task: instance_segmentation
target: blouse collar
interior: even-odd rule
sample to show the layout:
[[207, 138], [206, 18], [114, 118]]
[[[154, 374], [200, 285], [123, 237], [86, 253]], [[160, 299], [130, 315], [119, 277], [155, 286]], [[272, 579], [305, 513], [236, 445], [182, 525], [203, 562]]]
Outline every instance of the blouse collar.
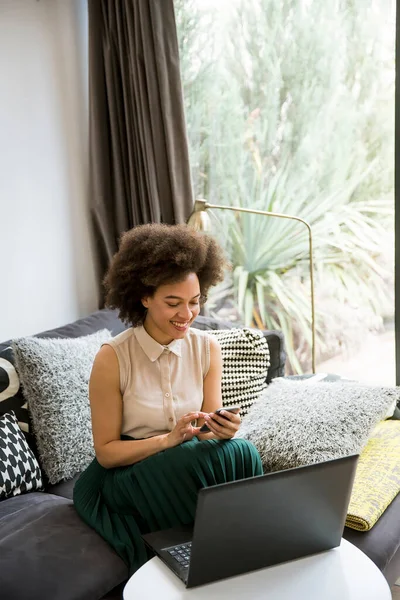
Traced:
[[134, 328], [134, 333], [139, 344], [149, 359], [153, 362], [157, 360], [166, 349], [174, 353], [176, 356], [181, 357], [181, 353], [182, 339], [173, 340], [169, 345], [162, 345], [149, 335], [143, 326], [138, 327]]

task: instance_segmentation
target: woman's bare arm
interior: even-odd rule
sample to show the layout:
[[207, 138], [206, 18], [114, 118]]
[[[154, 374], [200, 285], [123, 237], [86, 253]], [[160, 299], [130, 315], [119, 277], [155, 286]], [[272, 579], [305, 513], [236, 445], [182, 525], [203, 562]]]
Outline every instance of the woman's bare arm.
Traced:
[[89, 384], [89, 394], [91, 410], [94, 445], [97, 460], [103, 467], [108, 468], [131, 465], [170, 447], [172, 439], [166, 434], [155, 436], [144, 440], [120, 441], [122, 422], [123, 405], [119, 382], [119, 366], [117, 357], [112, 347], [104, 344], [96, 356], [93, 366]]

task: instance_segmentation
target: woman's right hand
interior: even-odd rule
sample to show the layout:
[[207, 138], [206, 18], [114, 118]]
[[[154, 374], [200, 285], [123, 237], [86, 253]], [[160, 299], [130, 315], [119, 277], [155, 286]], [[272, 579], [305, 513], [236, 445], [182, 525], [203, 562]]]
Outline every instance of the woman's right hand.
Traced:
[[176, 424], [173, 430], [167, 435], [168, 447], [173, 447], [182, 443], [182, 442], [190, 440], [194, 437], [199, 434], [200, 427], [196, 427], [192, 425], [192, 422], [200, 418], [203, 418], [208, 414], [203, 412], [200, 411], [196, 412], [191, 412], [186, 414], [179, 419]]

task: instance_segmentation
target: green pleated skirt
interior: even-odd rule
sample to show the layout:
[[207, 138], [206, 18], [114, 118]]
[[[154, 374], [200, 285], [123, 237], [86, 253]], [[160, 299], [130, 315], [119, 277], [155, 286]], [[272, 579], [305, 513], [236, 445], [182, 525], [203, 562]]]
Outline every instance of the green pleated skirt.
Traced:
[[141, 538], [141, 534], [173, 527], [179, 525], [187, 525], [193, 523], [196, 507], [198, 490], [204, 487], [255, 476], [262, 474], [262, 466], [259, 454], [252, 444], [242, 439], [233, 439], [228, 441], [208, 440], [202, 441], [195, 438], [185, 443], [157, 454], [130, 466], [105, 469], [95, 459], [80, 476], [74, 487], [74, 503], [79, 516], [109, 543], [127, 564], [131, 574], [152, 557]]

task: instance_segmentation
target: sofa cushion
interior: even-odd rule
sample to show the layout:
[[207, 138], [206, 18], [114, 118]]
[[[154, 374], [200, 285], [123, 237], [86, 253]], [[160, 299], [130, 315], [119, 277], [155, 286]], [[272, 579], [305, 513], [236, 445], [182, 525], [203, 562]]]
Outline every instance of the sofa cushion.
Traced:
[[30, 428], [30, 421], [25, 399], [22, 390], [19, 377], [16, 370], [13, 352], [11, 346], [7, 346], [0, 351], [0, 416], [11, 411], [16, 414], [20, 428], [25, 432], [29, 432]]
[[103, 329], [108, 329], [113, 337], [124, 330], [128, 327], [118, 319], [118, 311], [106, 309], [102, 309], [66, 325], [37, 334], [35, 337], [47, 339], [50, 338], [76, 338], [92, 334]]
[[15, 496], [35, 490], [41, 490], [43, 485], [40, 467], [32, 451], [29, 447], [21, 430], [14, 412], [10, 412], [0, 416], [0, 500], [10, 497]]
[[73, 492], [74, 486], [80, 475], [78, 472], [73, 478], [68, 480], [64, 480], [56, 484], [48, 486], [46, 491], [51, 494], [73, 500]]
[[394, 396], [400, 393], [397, 388], [379, 388], [340, 383], [318, 383], [308, 384], [303, 381], [291, 381], [280, 378], [273, 381], [254, 404], [243, 421], [237, 436], [254, 443], [260, 454], [265, 472], [281, 470], [320, 462], [359, 453], [365, 445], [372, 430], [385, 416]]
[[[18, 376], [14, 369], [15, 361], [11, 346], [11, 340], [0, 342], [0, 415], [12, 410], [16, 413], [20, 426], [24, 433], [29, 445], [34, 453], [38, 457], [36, 442], [31, 432], [31, 422], [22, 388], [21, 388]], [[108, 329], [114, 337], [128, 327], [119, 320], [117, 310], [102, 309], [66, 325], [39, 333], [34, 336], [40, 338], [75, 338], [91, 334], [102, 329]], [[10, 375], [13, 380], [10, 382]]]
[[[106, 309], [101, 309], [85, 317], [68, 324], [36, 334], [34, 337], [43, 338], [76, 338], [91, 334], [102, 329], [108, 329], [114, 337], [129, 327], [121, 322], [118, 317], [118, 311]], [[11, 346], [11, 340], [0, 342], [0, 352]]]
[[45, 472], [50, 483], [56, 483], [64, 478], [68, 479], [83, 470], [94, 457], [94, 452], [88, 391], [88, 383], [94, 358], [102, 343], [110, 338], [109, 330], [101, 330], [93, 334], [73, 339], [42, 339], [31, 337], [16, 339], [12, 344], [17, 367], [32, 418], [33, 428], [39, 452], [41, 465]]
[[223, 406], [229, 407], [237, 405], [241, 406], [241, 416], [245, 416], [253, 403], [267, 387], [267, 376], [270, 363], [270, 355], [267, 340], [261, 331], [247, 328], [235, 329], [217, 331], [213, 331], [208, 334], [216, 337], [220, 344], [223, 363], [221, 387]]
[[31, 600], [36, 598], [42, 600], [95, 600], [100, 598], [128, 577], [127, 567], [111, 547], [79, 518], [70, 500], [54, 496], [50, 494], [37, 492], [28, 495], [11, 498], [0, 503], [0, 583], [1, 597], [5, 599]]
[[[268, 344], [270, 355], [270, 363], [267, 376], [267, 383], [269, 383], [275, 378], [284, 376], [286, 357], [283, 333], [279, 331], [272, 331], [268, 330], [262, 332], [266, 339]], [[199, 315], [192, 324], [192, 327], [204, 330], [216, 330], [231, 329], [237, 327], [237, 325], [228, 321]]]

